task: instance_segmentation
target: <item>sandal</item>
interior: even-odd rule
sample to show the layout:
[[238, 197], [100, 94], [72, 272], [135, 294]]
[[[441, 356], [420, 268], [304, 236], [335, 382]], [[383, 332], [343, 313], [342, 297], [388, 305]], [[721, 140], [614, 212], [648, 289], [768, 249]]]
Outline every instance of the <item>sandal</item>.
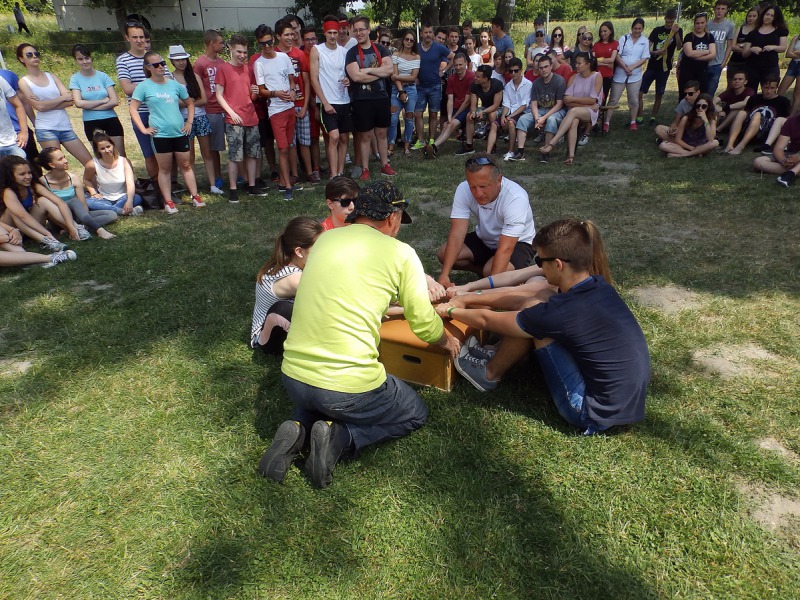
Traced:
[[406, 148], [404, 151], [404, 156], [407, 158], [411, 157], [411, 153], [410, 149]]
[[552, 152], [554, 148], [555, 147], [551, 144], [546, 144], [546, 145], [539, 148], [539, 152], [542, 154], [548, 154]]
[[572, 166], [574, 162], [574, 157], [572, 156], [568, 156], [566, 160], [565, 160], [563, 164], [568, 166]]

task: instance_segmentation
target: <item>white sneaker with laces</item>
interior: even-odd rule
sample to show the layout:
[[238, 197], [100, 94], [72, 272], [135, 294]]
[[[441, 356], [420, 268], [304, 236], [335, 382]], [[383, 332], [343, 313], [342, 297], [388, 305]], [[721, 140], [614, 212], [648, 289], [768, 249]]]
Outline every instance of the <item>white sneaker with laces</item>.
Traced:
[[136, 206], [132, 209], [131, 216], [140, 216], [144, 213], [144, 209], [140, 206]]
[[510, 151], [503, 156], [503, 160], [507, 162], [508, 161], [514, 156], [514, 152]]
[[590, 139], [588, 135], [587, 134], [583, 134], [580, 139], [578, 143], [579, 146], [584, 146], [588, 144]]
[[216, 186], [211, 184], [210, 189], [210, 193], [218, 195], [224, 195], [224, 191]]
[[50, 268], [64, 262], [69, 261], [73, 261], [77, 259], [77, 256], [75, 252], [71, 250], [66, 250], [55, 253], [50, 256], [50, 262], [42, 264], [43, 268]]
[[80, 241], [85, 241], [91, 239], [92, 237], [91, 233], [86, 229], [84, 225], [80, 224], [75, 224], [78, 232], [78, 236]]

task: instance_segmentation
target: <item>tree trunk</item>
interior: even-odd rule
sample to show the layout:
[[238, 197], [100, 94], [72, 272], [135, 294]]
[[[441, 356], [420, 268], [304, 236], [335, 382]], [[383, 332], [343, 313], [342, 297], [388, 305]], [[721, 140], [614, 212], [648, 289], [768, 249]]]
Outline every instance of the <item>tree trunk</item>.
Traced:
[[460, 23], [459, 19], [461, 14], [462, 0], [441, 0], [440, 4], [441, 4], [439, 13], [440, 15], [440, 22], [445, 25], [451, 26], [458, 26], [460, 30]]
[[420, 16], [420, 22], [428, 22], [436, 28], [440, 23], [439, 18], [439, 4], [438, 0], [434, 0], [422, 8]]
[[506, 34], [510, 32], [513, 19], [513, 14], [516, 0], [498, 0], [496, 7], [496, 16], [499, 16], [503, 18], [505, 22], [505, 28]]

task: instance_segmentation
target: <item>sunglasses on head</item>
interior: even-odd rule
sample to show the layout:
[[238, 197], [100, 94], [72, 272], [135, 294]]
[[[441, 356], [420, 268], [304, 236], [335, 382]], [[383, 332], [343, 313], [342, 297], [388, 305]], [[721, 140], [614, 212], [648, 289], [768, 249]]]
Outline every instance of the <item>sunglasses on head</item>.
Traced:
[[465, 165], [465, 169], [475, 165], [482, 166], [494, 166], [494, 164], [489, 158], [485, 157], [479, 157], [475, 158], [471, 158], [466, 160]]
[[39, 58], [41, 56], [39, 52], [40, 51], [29, 51], [25, 52], [25, 58], [31, 58], [35, 57]]
[[163, 60], [159, 62], [149, 63], [148, 62], [148, 66], [155, 68], [161, 67], [165, 67], [167, 63]]

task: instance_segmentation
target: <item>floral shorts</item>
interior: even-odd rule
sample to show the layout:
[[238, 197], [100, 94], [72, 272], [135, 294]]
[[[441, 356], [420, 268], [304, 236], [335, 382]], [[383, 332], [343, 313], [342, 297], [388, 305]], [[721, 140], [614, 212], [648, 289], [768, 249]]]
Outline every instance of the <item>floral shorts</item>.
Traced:
[[189, 136], [190, 138], [199, 137], [204, 137], [212, 134], [211, 124], [206, 115], [199, 115], [194, 118], [191, 132]]

